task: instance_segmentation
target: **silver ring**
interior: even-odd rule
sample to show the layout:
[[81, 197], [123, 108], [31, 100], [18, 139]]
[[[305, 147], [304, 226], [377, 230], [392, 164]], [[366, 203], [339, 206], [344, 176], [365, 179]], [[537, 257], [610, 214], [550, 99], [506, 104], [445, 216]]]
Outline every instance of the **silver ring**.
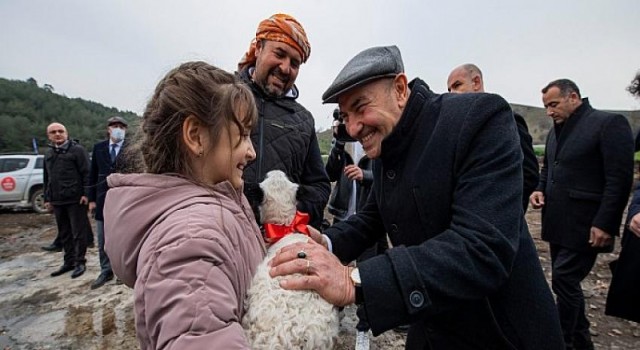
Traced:
[[297, 254], [297, 258], [304, 259], [307, 257], [306, 252], [305, 254], [304, 250], [300, 250]]

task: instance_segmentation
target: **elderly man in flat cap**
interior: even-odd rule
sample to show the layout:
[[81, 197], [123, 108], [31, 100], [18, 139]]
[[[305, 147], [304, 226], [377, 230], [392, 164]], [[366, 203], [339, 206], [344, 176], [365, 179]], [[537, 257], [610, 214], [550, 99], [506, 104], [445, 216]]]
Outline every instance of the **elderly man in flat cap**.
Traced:
[[[406, 349], [565, 349], [555, 304], [522, 214], [522, 155], [512, 112], [507, 102], [494, 94], [435, 94], [419, 77], [408, 83], [398, 47], [390, 46], [366, 49], [350, 60], [323, 95], [324, 103], [338, 103], [349, 134], [361, 143], [367, 155], [373, 159], [374, 184], [368, 202], [360, 212], [320, 233], [312, 229], [313, 241], [284, 247], [272, 261], [271, 276], [302, 273], [279, 282], [284, 289], [313, 289], [334, 305], [363, 304], [373, 334], [377, 335], [402, 324], [410, 324], [406, 345]], [[354, 268], [340, 263], [352, 260], [386, 233], [394, 247]]]
[[94, 215], [97, 231], [100, 266], [101, 270], [100, 274], [92, 284], [90, 289], [95, 289], [102, 286], [114, 277], [109, 258], [106, 254], [104, 248], [105, 243], [103, 210], [108, 186], [106, 179], [116, 168], [116, 164], [122, 161], [125, 145], [125, 137], [128, 124], [126, 120], [119, 116], [112, 116], [107, 121], [107, 127], [108, 139], [97, 143], [93, 147], [92, 153], [91, 168], [89, 179], [89, 209]]
[[262, 199], [262, 193], [258, 185], [270, 170], [281, 170], [293, 181], [300, 185], [297, 196], [299, 211], [309, 214], [310, 218], [309, 224], [319, 229], [323, 218], [324, 208], [330, 195], [330, 183], [324, 167], [316, 137], [314, 119], [310, 112], [295, 100], [299, 95], [298, 89], [294, 84], [302, 63], [306, 62], [310, 54], [310, 46], [303, 28], [297, 20], [287, 14], [275, 14], [259, 24], [255, 37], [252, 41], [249, 49], [238, 65], [238, 74], [249, 86], [254, 94], [259, 115], [258, 124], [250, 134], [256, 153], [256, 160], [244, 168], [244, 191], [260, 224], [258, 207]]

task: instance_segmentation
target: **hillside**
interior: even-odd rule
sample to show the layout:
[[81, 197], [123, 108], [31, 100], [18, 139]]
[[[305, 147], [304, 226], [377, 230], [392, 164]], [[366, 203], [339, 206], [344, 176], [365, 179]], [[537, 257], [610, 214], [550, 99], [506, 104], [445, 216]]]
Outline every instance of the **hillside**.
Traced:
[[[39, 86], [36, 80], [31, 78], [26, 81], [10, 80], [0, 78], [0, 153], [13, 152], [33, 152], [32, 139], [36, 139], [40, 154], [47, 145], [46, 126], [54, 121], [63, 123], [67, 128], [71, 138], [79, 140], [89, 151], [94, 143], [105, 138], [105, 120], [114, 115], [121, 115], [135, 126], [138, 120], [138, 116], [132, 112], [124, 112], [112, 107], [107, 107], [99, 103], [78, 98], [71, 98], [55, 93], [53, 86], [46, 84]], [[550, 118], [546, 116], [544, 109], [537, 107], [516, 104], [512, 104], [513, 111], [522, 114], [527, 122], [534, 144], [544, 144], [548, 131], [552, 124]], [[317, 134], [321, 153], [327, 156], [331, 147], [331, 131], [328, 129]], [[640, 110], [634, 111], [614, 111], [624, 115], [628, 118], [635, 134], [640, 130]]]
[[[530, 133], [533, 139], [533, 144], [544, 144], [549, 130], [552, 125], [552, 119], [546, 115], [544, 108], [515, 104], [511, 104], [513, 111], [520, 114], [525, 118], [528, 125]], [[609, 111], [612, 112], [622, 114], [628, 119], [634, 132], [634, 136], [640, 129], [640, 110], [636, 110], [634, 111]]]
[[[552, 125], [552, 119], [546, 115], [544, 108], [515, 104], [511, 104], [513, 111], [522, 115], [525, 119], [528, 125], [529, 131], [533, 139], [533, 144], [540, 144], [544, 145], [548, 132]], [[634, 111], [609, 111], [612, 112], [622, 114], [628, 119], [634, 132], [634, 136], [640, 129], [640, 110], [636, 110]], [[317, 134], [322, 154], [328, 154], [331, 146], [331, 131], [328, 129]]]
[[32, 140], [35, 139], [41, 154], [47, 146], [46, 127], [52, 122], [59, 122], [65, 125], [69, 133], [70, 138], [78, 139], [89, 151], [95, 142], [102, 140], [106, 137], [106, 121], [109, 117], [117, 114], [134, 123], [138, 120], [137, 115], [131, 112], [124, 112], [98, 103], [77, 98], [71, 98], [55, 93], [53, 86], [45, 84], [40, 87], [35, 79], [31, 78], [26, 81], [10, 80], [0, 78], [0, 153], [15, 152], [33, 152]]

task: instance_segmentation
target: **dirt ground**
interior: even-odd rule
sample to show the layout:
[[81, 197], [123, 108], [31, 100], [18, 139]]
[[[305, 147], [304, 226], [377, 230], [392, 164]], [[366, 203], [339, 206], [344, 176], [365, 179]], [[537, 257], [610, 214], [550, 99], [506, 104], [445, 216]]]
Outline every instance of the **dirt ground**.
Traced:
[[[24, 212], [1, 211], [0, 216], [0, 349], [8, 350], [25, 349], [137, 349], [138, 345], [135, 337], [131, 289], [114, 281], [96, 290], [90, 290], [90, 285], [99, 273], [97, 248], [90, 248], [87, 253], [87, 273], [73, 281], [68, 274], [53, 278], [48, 275], [62, 264], [62, 253], [46, 253], [39, 248], [53, 241], [56, 231], [53, 215]], [[619, 246], [613, 254], [601, 254], [591, 274], [582, 285], [587, 297], [588, 315], [592, 325], [593, 339], [597, 349], [640, 349], [640, 326], [636, 323], [603, 315], [606, 295], [611, 275], [607, 264], [617, 256]], [[356, 315], [353, 306], [345, 309], [345, 315], [341, 323], [341, 335], [336, 349], [354, 349]], [[540, 225], [539, 212], [530, 210], [526, 217], [536, 243], [546, 275], [550, 278], [548, 246], [539, 240]], [[371, 340], [371, 349], [403, 349], [405, 338], [403, 334], [389, 331]]]

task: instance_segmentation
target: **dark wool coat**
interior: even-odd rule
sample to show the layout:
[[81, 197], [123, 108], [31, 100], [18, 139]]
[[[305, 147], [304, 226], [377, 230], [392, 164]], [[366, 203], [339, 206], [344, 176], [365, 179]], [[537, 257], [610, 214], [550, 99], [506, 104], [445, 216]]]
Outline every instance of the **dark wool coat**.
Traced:
[[342, 220], [346, 219], [348, 212], [349, 204], [353, 190], [353, 182], [344, 174], [344, 168], [348, 165], [354, 164], [352, 156], [344, 150], [345, 143], [334, 139], [332, 148], [326, 163], [325, 168], [331, 182], [335, 182], [335, 186], [331, 192], [327, 208], [329, 213], [333, 215], [334, 219]]
[[528, 209], [529, 197], [536, 188], [539, 181], [539, 168], [538, 161], [533, 148], [532, 142], [532, 138], [529, 133], [525, 119], [520, 115], [514, 112], [514, 117], [516, 122], [520, 143], [520, 147], [523, 154], [523, 161], [522, 165], [523, 171], [523, 201], [522, 199], [524, 213]]
[[[608, 293], [605, 313], [608, 315], [619, 317], [637, 322], [640, 322], [640, 299], [638, 296], [640, 292], [640, 238], [638, 237], [627, 228], [624, 232], [621, 243], [622, 247], [619, 258], [611, 263], [612, 273], [612, 278]], [[631, 218], [640, 212], [640, 185], [635, 190], [628, 212], [627, 219], [627, 224]]]
[[394, 248], [359, 264], [366, 313], [374, 336], [401, 324], [412, 324], [407, 339], [407, 349], [564, 349], [557, 311], [522, 213], [522, 154], [511, 109], [500, 96], [488, 94], [434, 94], [423, 81], [417, 79], [410, 83], [411, 94], [400, 120], [390, 135], [382, 142], [382, 154], [373, 163], [374, 185], [366, 206], [361, 212], [325, 231], [331, 240], [334, 253], [343, 261], [351, 261], [387, 231]]
[[[549, 132], [538, 190], [544, 191], [545, 203], [542, 209], [542, 238], [550, 243], [578, 251], [589, 251], [593, 249], [589, 244], [590, 228], [595, 226], [614, 236], [619, 235], [623, 211], [628, 201], [633, 179], [634, 140], [628, 121], [621, 115], [604, 112], [593, 109], [585, 97], [581, 106], [564, 122], [559, 135], [557, 126]], [[613, 242], [610, 246], [598, 249], [600, 251], [613, 251]]]
[[52, 147], [45, 153], [45, 164], [43, 173], [45, 202], [49, 202], [54, 205], [78, 204], [81, 197], [86, 195], [86, 191], [88, 187], [89, 164], [88, 155], [85, 149], [75, 141], [69, 140], [66, 144], [59, 148]]
[[96, 202], [95, 219], [103, 222], [103, 211], [106, 194], [108, 187], [106, 179], [111, 173], [115, 172], [116, 165], [123, 161], [125, 155], [124, 150], [128, 142], [124, 142], [118, 154], [114, 163], [111, 163], [110, 152], [110, 143], [108, 139], [95, 144], [92, 151], [91, 163], [89, 181], [88, 198], [90, 202]]
[[251, 134], [251, 139], [256, 152], [256, 160], [245, 167], [243, 177], [245, 182], [244, 191], [252, 207], [257, 218], [259, 218], [259, 205], [262, 199], [262, 195], [258, 185], [264, 178], [267, 172], [274, 170], [282, 170], [291, 181], [299, 184], [297, 195], [298, 204], [297, 209], [310, 215], [310, 224], [319, 229], [324, 215], [324, 208], [327, 203], [331, 189], [329, 180], [324, 168], [315, 131], [314, 120], [310, 112], [294, 100], [298, 92], [294, 85], [293, 91], [294, 97], [273, 98], [264, 94], [260, 88], [251, 80], [248, 69], [240, 73], [241, 79], [247, 83], [254, 95], [259, 115], [258, 122]]
[[[345, 220], [348, 213], [349, 205], [354, 187], [354, 182], [347, 177], [344, 172], [344, 168], [348, 165], [354, 164], [352, 157], [344, 148], [345, 144], [334, 139], [333, 141], [334, 145], [331, 150], [325, 168], [330, 180], [336, 183], [330, 197], [327, 210], [339, 220]], [[355, 181], [356, 197], [355, 210], [358, 211], [363, 207], [369, 194], [371, 185], [373, 181], [373, 175], [371, 169], [371, 162], [365, 155], [358, 161], [358, 167], [362, 169], [363, 177], [362, 181]]]

